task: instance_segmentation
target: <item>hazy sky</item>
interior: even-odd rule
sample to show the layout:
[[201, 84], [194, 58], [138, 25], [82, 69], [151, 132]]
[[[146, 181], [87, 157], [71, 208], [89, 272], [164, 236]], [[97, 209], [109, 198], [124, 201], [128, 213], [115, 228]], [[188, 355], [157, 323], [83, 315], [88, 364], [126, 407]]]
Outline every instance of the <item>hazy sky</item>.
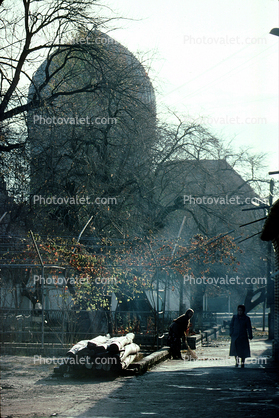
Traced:
[[209, 0], [104, 0], [103, 4], [109, 6], [115, 15], [137, 20], [124, 20], [113, 24], [119, 28], [109, 34], [134, 53], [140, 52], [145, 53], [151, 66], [149, 74], [153, 83], [157, 90], [156, 98], [158, 111], [164, 111], [167, 106], [174, 109], [186, 120], [190, 118], [202, 118], [209, 128], [220, 137], [231, 139], [236, 147], [249, 146], [253, 152], [268, 152], [266, 172], [279, 170], [278, 109], [278, 63], [279, 37], [268, 34], [272, 28], [279, 27], [278, 18], [278, 0]]

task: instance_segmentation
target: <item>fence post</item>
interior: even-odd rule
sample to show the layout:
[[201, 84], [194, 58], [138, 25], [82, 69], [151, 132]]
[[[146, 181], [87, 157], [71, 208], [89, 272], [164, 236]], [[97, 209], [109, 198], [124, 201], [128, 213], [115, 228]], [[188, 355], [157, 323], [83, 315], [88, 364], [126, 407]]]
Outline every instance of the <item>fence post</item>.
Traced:
[[66, 291], [65, 287], [67, 282], [67, 269], [65, 269], [63, 290], [62, 297], [62, 339], [61, 337], [62, 343], [62, 347], [64, 347], [64, 342], [65, 324], [65, 289]]
[[43, 277], [42, 284], [42, 349], [44, 349], [44, 301], [45, 303], [44, 298], [44, 265], [42, 268], [42, 279]]
[[37, 245], [32, 231], [30, 229], [30, 232], [34, 245], [40, 261], [40, 263], [42, 267], [42, 288], [42, 349], [44, 349], [44, 266], [42, 258]]

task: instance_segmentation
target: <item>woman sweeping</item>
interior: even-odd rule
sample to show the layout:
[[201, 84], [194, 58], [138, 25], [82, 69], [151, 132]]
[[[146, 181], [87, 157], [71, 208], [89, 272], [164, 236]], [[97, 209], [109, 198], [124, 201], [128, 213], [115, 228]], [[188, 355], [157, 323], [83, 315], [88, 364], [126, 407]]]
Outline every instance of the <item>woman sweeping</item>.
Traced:
[[170, 347], [170, 355], [175, 359], [182, 359], [181, 352], [181, 337], [185, 343], [185, 338], [186, 334], [189, 330], [190, 324], [190, 320], [195, 312], [191, 309], [188, 309], [185, 314], [173, 320], [173, 322], [169, 330], [168, 343]]
[[233, 316], [230, 326], [230, 332], [231, 340], [230, 351], [229, 356], [235, 356], [236, 363], [234, 367], [239, 367], [239, 358], [241, 358], [241, 367], [244, 368], [245, 358], [246, 358], [251, 356], [250, 352], [250, 348], [248, 339], [248, 335], [250, 340], [253, 338], [252, 333], [251, 321], [249, 317], [245, 313], [245, 305], [238, 305], [238, 314]]

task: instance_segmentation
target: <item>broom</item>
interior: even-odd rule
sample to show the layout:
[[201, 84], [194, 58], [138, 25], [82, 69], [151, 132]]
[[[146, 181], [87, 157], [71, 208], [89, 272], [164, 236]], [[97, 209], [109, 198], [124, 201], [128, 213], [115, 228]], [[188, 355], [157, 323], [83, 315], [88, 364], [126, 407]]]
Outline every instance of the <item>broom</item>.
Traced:
[[186, 345], [186, 349], [188, 353], [190, 356], [190, 358], [197, 360], [198, 358], [197, 354], [193, 351], [191, 349], [188, 344], [187, 340], [185, 340]]
[[190, 358], [197, 360], [198, 358], [197, 354], [193, 351], [191, 349], [188, 344], [187, 339], [187, 338], [189, 331], [189, 327], [185, 333], [185, 341], [186, 349], [188, 354], [188, 358], [190, 355]]

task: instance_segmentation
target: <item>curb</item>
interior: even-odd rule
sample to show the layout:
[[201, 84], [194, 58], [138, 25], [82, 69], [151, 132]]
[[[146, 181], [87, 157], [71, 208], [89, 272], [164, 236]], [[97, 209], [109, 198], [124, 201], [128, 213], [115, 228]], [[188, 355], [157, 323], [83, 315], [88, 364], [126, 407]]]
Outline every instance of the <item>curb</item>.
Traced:
[[[146, 372], [149, 368], [169, 358], [169, 347], [165, 346], [159, 350], [147, 356], [141, 360], [133, 363], [130, 366], [127, 370], [133, 371], [137, 374], [142, 374]], [[219, 326], [215, 326], [201, 333], [187, 338], [188, 343], [190, 348], [194, 350], [199, 346], [201, 346], [204, 341], [208, 342], [219, 337], [219, 333], [223, 327], [220, 324]]]
[[141, 374], [145, 373], [148, 369], [149, 368], [169, 358], [169, 347], [163, 347], [163, 348], [145, 357], [141, 360], [133, 363], [131, 364], [131, 368], [134, 369], [137, 374]]

